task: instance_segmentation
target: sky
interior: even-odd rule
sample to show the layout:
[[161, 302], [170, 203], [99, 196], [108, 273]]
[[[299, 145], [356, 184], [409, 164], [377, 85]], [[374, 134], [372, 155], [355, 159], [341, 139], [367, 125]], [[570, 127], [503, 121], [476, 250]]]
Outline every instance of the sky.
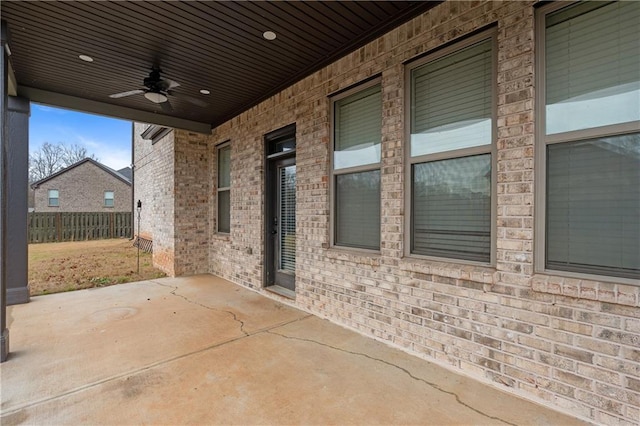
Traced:
[[131, 166], [131, 122], [97, 115], [89, 114], [32, 103], [29, 124], [29, 149], [31, 154], [46, 142], [56, 144], [61, 142], [70, 145], [76, 144], [86, 148], [89, 155], [93, 154], [103, 164], [116, 170]]

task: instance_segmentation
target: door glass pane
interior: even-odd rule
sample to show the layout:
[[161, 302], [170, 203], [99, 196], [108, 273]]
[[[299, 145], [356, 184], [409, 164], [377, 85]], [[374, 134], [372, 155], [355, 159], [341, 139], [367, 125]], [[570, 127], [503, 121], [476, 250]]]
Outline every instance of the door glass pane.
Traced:
[[411, 157], [459, 149], [492, 144], [492, 42], [487, 40], [417, 68], [412, 72], [411, 119]]
[[547, 150], [547, 179], [546, 266], [551, 269], [635, 278], [640, 278], [640, 134], [635, 134], [567, 143], [548, 145]]
[[382, 102], [380, 86], [375, 86], [335, 102], [334, 169], [340, 169], [350, 167], [379, 163], [381, 156], [380, 151], [382, 115]]
[[380, 170], [340, 175], [336, 176], [336, 219], [335, 230], [336, 228], [335, 243], [339, 245], [378, 250], [380, 246]]
[[412, 253], [416, 254], [486, 262], [490, 262], [491, 222], [491, 154], [417, 164], [412, 167], [412, 199]]
[[296, 230], [296, 165], [280, 168], [279, 174], [280, 198], [279, 196], [280, 224], [280, 256], [279, 269], [291, 272], [295, 272]]
[[545, 59], [546, 67], [546, 134], [552, 134], [640, 120], [640, 29], [640, 3], [620, 1], [611, 3], [585, 2], [547, 16], [546, 27]]

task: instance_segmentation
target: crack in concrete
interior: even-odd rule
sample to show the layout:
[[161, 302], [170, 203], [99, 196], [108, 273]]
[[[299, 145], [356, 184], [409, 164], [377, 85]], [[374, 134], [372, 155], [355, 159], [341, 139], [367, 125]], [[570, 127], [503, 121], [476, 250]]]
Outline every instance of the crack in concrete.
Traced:
[[245, 324], [235, 313], [229, 310], [225, 310], [219, 309], [200, 303], [189, 298], [181, 294], [177, 294], [178, 288], [177, 286], [172, 286], [160, 283], [156, 281], [151, 280], [148, 282], [164, 287], [174, 289], [169, 293], [175, 296], [181, 298], [187, 302], [215, 312], [221, 312], [226, 313], [231, 315], [234, 321], [240, 324], [240, 331], [246, 336], [250, 335], [244, 328]]
[[422, 382], [431, 387], [439, 391], [452, 396], [455, 398], [457, 403], [477, 413], [490, 419], [502, 422], [511, 426], [519, 426], [515, 424], [495, 416], [490, 415], [462, 401], [457, 393], [445, 389], [435, 383], [416, 376], [407, 369], [398, 365], [382, 359], [371, 356], [365, 353], [351, 351], [325, 343], [310, 339], [284, 335], [273, 331], [273, 329], [268, 329], [263, 332], [266, 333], [279, 336], [283, 338], [288, 339], [312, 343], [342, 352], [357, 356], [361, 356], [374, 361], [379, 362], [402, 371], [412, 379], [418, 381]]
[[[62, 393], [3, 410], [0, 415], [0, 419], [5, 419], [14, 414], [21, 411], [56, 400], [80, 393], [86, 390], [114, 381], [122, 379], [180, 360], [214, 349], [260, 334], [267, 332], [271, 329], [279, 328], [291, 324], [304, 320], [313, 316], [309, 314], [305, 316], [281, 323], [275, 324], [266, 328], [258, 330], [253, 333], [247, 333], [243, 335], [213, 344], [203, 348], [162, 360], [157, 361], [142, 367], [118, 374], [113, 375], [63, 392]], [[166, 287], [174, 287], [158, 283], [154, 283]]]

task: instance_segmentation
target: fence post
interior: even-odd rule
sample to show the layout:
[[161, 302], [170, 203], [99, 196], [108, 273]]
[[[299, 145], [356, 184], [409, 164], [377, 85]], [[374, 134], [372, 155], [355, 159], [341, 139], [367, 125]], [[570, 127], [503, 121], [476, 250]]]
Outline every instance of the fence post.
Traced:
[[61, 215], [58, 211], [58, 213], [56, 213], [56, 242], [58, 242], [62, 241], [61, 230], [62, 226], [61, 225]]

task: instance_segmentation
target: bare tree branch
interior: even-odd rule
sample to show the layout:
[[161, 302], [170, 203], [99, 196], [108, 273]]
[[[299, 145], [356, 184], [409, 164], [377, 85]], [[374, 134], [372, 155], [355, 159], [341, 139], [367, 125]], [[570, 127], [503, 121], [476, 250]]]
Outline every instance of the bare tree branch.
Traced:
[[29, 182], [33, 183], [45, 178], [71, 165], [88, 157], [98, 161], [97, 157], [92, 154], [88, 156], [86, 148], [76, 144], [68, 145], [63, 143], [53, 144], [46, 141], [40, 148], [29, 156]]

